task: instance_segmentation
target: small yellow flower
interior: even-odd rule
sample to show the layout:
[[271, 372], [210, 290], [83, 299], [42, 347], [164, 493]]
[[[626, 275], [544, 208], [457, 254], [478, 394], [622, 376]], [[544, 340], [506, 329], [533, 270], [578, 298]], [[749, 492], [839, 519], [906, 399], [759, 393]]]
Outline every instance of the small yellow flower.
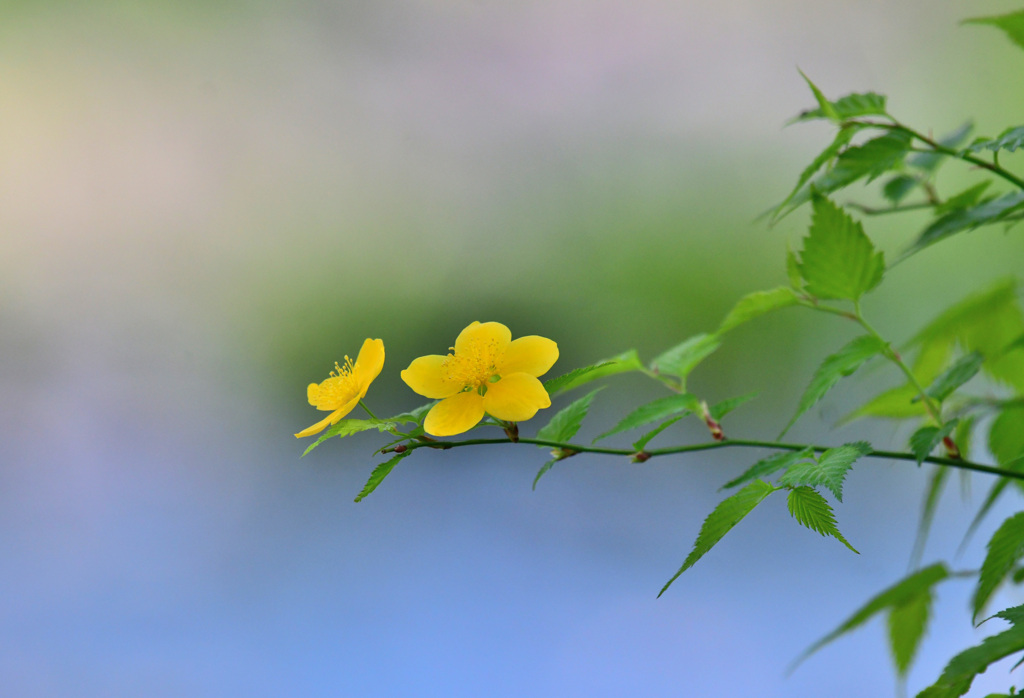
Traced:
[[368, 339], [364, 341], [354, 364], [346, 355], [344, 366], [335, 365], [335, 371], [331, 372], [330, 377], [320, 383], [311, 383], [307, 388], [308, 402], [319, 410], [332, 412], [327, 418], [296, 434], [297, 438], [313, 435], [321, 431], [329, 425], [334, 425], [349, 413], [366, 394], [370, 385], [380, 373], [385, 359], [384, 346], [381, 339]]
[[430, 355], [417, 358], [401, 374], [402, 379], [418, 394], [441, 401], [430, 410], [424, 422], [424, 431], [435, 436], [448, 436], [463, 433], [477, 424], [486, 413], [499, 420], [517, 422], [532, 418], [539, 409], [550, 407], [550, 399], [538, 377], [547, 372], [559, 357], [555, 341], [538, 336], [527, 336], [512, 340], [509, 328], [497, 322], [474, 322], [461, 332], [448, 356]]

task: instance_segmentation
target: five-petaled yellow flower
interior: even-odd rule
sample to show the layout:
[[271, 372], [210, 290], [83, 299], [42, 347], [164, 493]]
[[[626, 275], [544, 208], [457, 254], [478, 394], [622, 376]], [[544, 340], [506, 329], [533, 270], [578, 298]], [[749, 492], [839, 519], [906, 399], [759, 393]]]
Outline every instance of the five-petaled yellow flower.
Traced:
[[473, 322], [460, 333], [448, 356], [430, 355], [417, 358], [401, 374], [402, 379], [418, 394], [441, 401], [432, 407], [424, 422], [424, 431], [435, 436], [448, 436], [462, 433], [474, 427], [486, 413], [497, 419], [512, 422], [524, 421], [533, 417], [539, 409], [550, 407], [550, 398], [538, 377], [547, 372], [559, 357], [555, 341], [538, 336], [527, 336], [512, 340], [510, 331], [505, 325], [495, 322]]
[[319, 410], [332, 412], [328, 417], [295, 435], [299, 438], [316, 434], [329, 425], [334, 425], [349, 413], [366, 394], [370, 385], [381, 372], [385, 358], [384, 346], [382, 339], [372, 339], [366, 338], [354, 363], [346, 356], [344, 366], [335, 365], [336, 370], [331, 372], [330, 377], [318, 384], [312, 382], [307, 389], [308, 402]]

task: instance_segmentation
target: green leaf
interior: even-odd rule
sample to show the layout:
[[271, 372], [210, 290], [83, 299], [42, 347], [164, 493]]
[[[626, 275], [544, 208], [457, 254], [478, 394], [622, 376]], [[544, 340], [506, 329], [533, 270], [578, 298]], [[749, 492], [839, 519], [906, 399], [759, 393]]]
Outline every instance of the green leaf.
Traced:
[[682, 566], [664, 586], [659, 593], [659, 598], [681, 574], [691, 567], [762, 501], [775, 490], [770, 484], [757, 480], [749, 484], [737, 493], [722, 501], [704, 521], [692, 550], [685, 560]]
[[818, 298], [856, 300], [879, 283], [884, 272], [884, 260], [881, 252], [876, 252], [873, 245], [864, 232], [860, 223], [855, 221], [826, 197], [816, 196], [813, 203], [814, 211], [810, 230], [801, 254], [800, 273], [807, 283], [807, 291]]
[[[926, 410], [919, 400], [914, 402], [919, 396], [916, 386], [907, 383], [886, 391], [871, 400], [842, 419], [838, 423], [843, 424], [861, 417], [875, 417], [895, 419], [903, 419], [926, 415]], [[915, 358], [912, 367], [912, 373], [919, 384], [928, 384], [940, 373], [947, 362], [952, 351], [951, 342], [946, 339], [923, 343]]]
[[[968, 528], [958, 549], [958, 555], [964, 550], [977, 528], [996, 502], [1002, 493], [1012, 482], [1010, 478], [1000, 476], [990, 489], [978, 511]], [[1006, 464], [1001, 464], [1004, 468], [1018, 472], [1024, 469], [1024, 456]]]
[[999, 222], [1012, 213], [1024, 208], [1024, 191], [1013, 191], [995, 199], [989, 200], [968, 208], [954, 210], [931, 223], [905, 253], [904, 257], [958, 233]]
[[633, 448], [638, 452], [643, 451], [649, 442], [669, 426], [682, 419], [682, 415], [667, 420], [652, 430], [647, 432], [638, 440], [633, 444]]
[[[818, 103], [818, 116], [809, 116], [806, 118], [825, 118], [837, 122], [841, 120], [835, 108], [816, 85], [800, 70], [800, 74], [804, 79]], [[803, 114], [796, 118], [799, 120]], [[806, 111], [805, 114], [810, 114]]]
[[827, 450], [821, 454], [816, 462], [804, 463], [797, 463], [788, 467], [786, 471], [778, 480], [780, 484], [792, 486], [808, 485], [813, 486], [823, 485], [831, 491], [838, 501], [842, 502], [842, 489], [845, 477], [855, 461], [872, 451], [871, 445], [863, 441], [858, 441]]
[[720, 346], [721, 340], [717, 335], [701, 333], [688, 339], [663, 353], [652, 362], [652, 369], [660, 373], [678, 377], [685, 387], [685, 381], [690, 372], [704, 359], [712, 353]]
[[718, 421], [738, 407], [755, 398], [759, 394], [755, 391], [736, 397], [724, 400], [716, 404], [709, 409], [710, 416], [716, 421]]
[[976, 375], [981, 369], [984, 362], [983, 356], [978, 351], [973, 351], [957, 360], [952, 366], [939, 376], [935, 380], [926, 390], [926, 394], [941, 403], [957, 389]]
[[814, 451], [809, 448], [797, 451], [787, 451], [776, 453], [758, 461], [739, 476], [723, 485], [721, 489], [729, 489], [753, 480], [769, 477], [776, 472], [787, 468], [802, 461], [814, 460]]
[[948, 578], [949, 572], [943, 563], [937, 563], [911, 574], [872, 598], [837, 628], [833, 631], [809, 647], [794, 664], [798, 664], [818, 650], [844, 634], [858, 627], [875, 615], [884, 610], [907, 604], [921, 594], [930, 590], [936, 584]]
[[897, 175], [886, 182], [883, 188], [883, 196], [894, 204], [898, 204], [911, 190], [919, 184], [918, 180], [913, 177], [905, 175]]
[[[828, 118], [835, 121], [841, 121], [862, 116], [886, 116], [886, 97], [875, 93], [851, 94], [844, 96], [833, 102], [829, 102], [811, 82], [805, 77], [819, 103], [819, 108], [805, 111], [793, 119], [790, 123], [817, 119]], [[831, 113], [827, 115], [822, 100], [827, 104]]]
[[945, 311], [915, 336], [910, 345], [921, 345], [923, 350], [934, 344], [950, 347], [957, 342], [967, 351], [977, 351], [987, 358], [982, 368], [989, 376], [1015, 388], [1017, 392], [1024, 392], [1024, 352], [1006, 352], [1007, 346], [1024, 331], [1024, 318], [1017, 300], [1017, 281], [1011, 278], [998, 283], [989, 290], [969, 297]]
[[540, 440], [564, 443], [569, 441], [575, 436], [588, 412], [594, 397], [603, 388], [597, 388], [583, 397], [576, 400], [555, 414], [547, 424], [538, 431], [536, 438]]
[[1013, 152], [1018, 148], [1024, 147], [1024, 126], [1019, 126], [1006, 129], [996, 139], [976, 141], [967, 149], [970, 152], [979, 152], [986, 149], [995, 152], [1001, 150], [1006, 150]]
[[412, 423], [421, 424], [429, 410], [438, 402], [435, 400], [407, 412], [391, 417], [386, 418], [384, 421], [400, 423]]
[[963, 24], [972, 24], [991, 25], [1003, 30], [1014, 44], [1024, 49], [1024, 10], [1002, 15], [971, 18], [962, 21]]
[[799, 267], [799, 262], [796, 255], [787, 243], [786, 270], [788, 279], [793, 289], [798, 292], [803, 291], [803, 280], [800, 274]]
[[915, 656], [926, 631], [933, 599], [930, 589], [926, 588], [903, 604], [892, 607], [887, 620], [891, 650], [898, 674], [902, 677], [906, 675]]
[[976, 621], [981, 610], [999, 585], [1012, 570], [1015, 565], [1024, 555], [1024, 512], [1019, 512], [1004, 521], [987, 544], [986, 556], [981, 568], [979, 579], [972, 601], [972, 620]]
[[855, 553], [860, 554], [843, 536], [837, 527], [832, 508], [824, 498], [811, 487], [801, 486], [791, 490], [787, 500], [787, 506], [792, 516], [802, 525], [824, 536], [830, 536], [834, 537]]
[[327, 429], [316, 441], [308, 446], [302, 455], [305, 456], [325, 440], [335, 437], [343, 438], [358, 433], [372, 429], [376, 429], [381, 432], [397, 429], [397, 422], [374, 419], [361, 420], [357, 419], [343, 419]]
[[927, 426], [918, 429], [910, 438], [910, 447], [916, 458], [919, 467], [943, 439], [955, 430], [958, 420], [954, 419], [945, 423], [941, 427]]
[[949, 198], [941, 204], [935, 207], [935, 214], [939, 217], [959, 209], [964, 209], [976, 206], [984, 193], [991, 184], [991, 180], [987, 180], [968, 188], [957, 194]]
[[532, 490], [536, 490], [537, 485], [542, 476], [548, 472], [556, 463], [564, 459], [560, 458], [553, 458], [545, 463], [538, 471], [532, 483]]
[[912, 549], [910, 567], [915, 568], [919, 566], [941, 494], [950, 471], [948, 467], [935, 466], [932, 471], [927, 488], [915, 539], [914, 545]]
[[609, 436], [657, 421], [668, 417], [695, 411], [699, 408], [699, 402], [696, 397], [688, 393], [682, 393], [661, 398], [639, 407], [622, 419], [616, 426], [594, 439], [594, 443]]
[[720, 334], [726, 332], [743, 323], [780, 308], [796, 305], [799, 299], [794, 291], [788, 287], [778, 287], [770, 290], [753, 292], [740, 299], [723, 320], [716, 332]]
[[1024, 455], [1024, 408], [1018, 407], [1013, 407], [1002, 410], [995, 419], [990, 427], [988, 441], [989, 449], [999, 464], [1004, 467]]
[[[782, 211], [790, 212], [809, 199], [809, 191], [804, 188], [808, 181], [825, 165], [831, 161], [846, 147], [860, 127], [844, 127], [839, 130], [831, 144], [822, 151], [801, 173], [794, 187], [783, 201], [771, 210], [772, 218], [776, 221], [784, 215]], [[795, 283], [793, 287], [799, 287]]]
[[[915, 153], [906, 160], [908, 164], [929, 174], [935, 171], [942, 162], [949, 157], [943, 153], [931, 151]], [[937, 141], [940, 145], [950, 149], [954, 149], [960, 146], [973, 130], [973, 125], [969, 120], [953, 131], [940, 137]]]
[[911, 135], [901, 131], [891, 131], [886, 134], [867, 141], [861, 145], [847, 148], [837, 158], [833, 167], [812, 182], [811, 186], [819, 192], [825, 194], [841, 189], [864, 177], [870, 182], [884, 173], [898, 168], [909, 151], [911, 143]]
[[969, 690], [975, 676], [985, 671], [989, 665], [1001, 659], [1024, 649], [1024, 627], [1015, 625], [1009, 629], [996, 635], [985, 638], [981, 644], [970, 648], [956, 655], [947, 665], [936, 683], [920, 692], [916, 698], [957, 698], [966, 694]]
[[872, 335], [863, 335], [854, 339], [837, 352], [827, 357], [815, 372], [800, 401], [796, 412], [779, 436], [780, 440], [802, 415], [817, 403], [842, 378], [851, 375], [868, 360], [885, 351], [886, 347], [884, 343]]
[[359, 494], [355, 497], [354, 501], [358, 503], [375, 490], [380, 483], [386, 478], [397, 464], [406, 457], [411, 454], [411, 450], [397, 455], [396, 455], [389, 460], [376, 466], [372, 472], [367, 482]]
[[566, 374], [549, 380], [544, 383], [545, 389], [552, 398], [597, 379], [621, 373], [644, 370], [644, 365], [639, 359], [636, 350], [629, 350], [620, 354], [598, 362], [592, 365], [575, 369]]

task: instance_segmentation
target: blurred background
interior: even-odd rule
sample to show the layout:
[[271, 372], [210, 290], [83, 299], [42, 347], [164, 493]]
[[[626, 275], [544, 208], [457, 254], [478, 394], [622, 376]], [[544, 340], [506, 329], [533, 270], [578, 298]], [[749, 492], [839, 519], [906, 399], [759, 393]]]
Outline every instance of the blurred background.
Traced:
[[[414, 454], [363, 503], [351, 502], [376, 463], [374, 434], [329, 442], [305, 458], [294, 433], [324, 416], [306, 404], [305, 389], [369, 336], [385, 339], [388, 360], [367, 401], [380, 415], [422, 404], [399, 380], [399, 371], [419, 354], [442, 353], [470, 320], [493, 320], [558, 341], [562, 356], [552, 375], [634, 347], [647, 359], [694, 333], [711, 329], [741, 294], [783, 283], [786, 244], [798, 246], [808, 220], [803, 210], [771, 229], [755, 217], [785, 196], [801, 169], [832, 137], [827, 125], [782, 126], [812, 102], [798, 65], [831, 97], [869, 89], [889, 95], [891, 112], [922, 130], [943, 133], [972, 117], [984, 136], [1020, 122], [1024, 55], [994, 28], [956, 26], [963, 17], [1019, 10], [1019, 2], [532, 0], [206, 2], [21, 2], [0, 4], [0, 693], [6, 696], [466, 696], [893, 695], [895, 682], [880, 620], [824, 649], [787, 678], [787, 663], [906, 571], [925, 478], [916, 468], [879, 461], [857, 463], [836, 517], [860, 556], [793, 523], [781, 498], [768, 500], [659, 600], [654, 595], [683, 561], [723, 482], [765, 454], [737, 449], [635, 464], [593, 455], [561, 463], [530, 491], [545, 452], [524, 445]], [[818, 361], [854, 335], [841, 321], [789, 309], [740, 329], [691, 378], [691, 388], [713, 401], [757, 389], [761, 396], [725, 420], [727, 434], [772, 439], [788, 418]], [[1024, 237], [989, 228], [931, 249], [895, 269], [864, 309], [892, 339], [903, 340], [946, 304], [1021, 268]], [[903, 448], [908, 434], [882, 422], [832, 426], [860, 400], [898, 381], [881, 368], [844, 384], [799, 423], [791, 438], [829, 443], [868, 437], [877, 447]], [[967, 583], [942, 585], [930, 634], [909, 680], [914, 692], [934, 679], [951, 655], [995, 630], [967, 622]], [[657, 386], [626, 376], [610, 379], [580, 437], [589, 440], [632, 407], [659, 396]], [[973, 501], [949, 488], [924, 562], [950, 558], [988, 483], [976, 478]], [[922, 218], [866, 221], [877, 246], [895, 253], [920, 230]], [[705, 441], [703, 425], [680, 423], [654, 444]], [[977, 680], [979, 695], [1011, 685], [1001, 664]], [[952, 163], [938, 181], [952, 192], [977, 175]], [[993, 515], [957, 566], [977, 566]]]

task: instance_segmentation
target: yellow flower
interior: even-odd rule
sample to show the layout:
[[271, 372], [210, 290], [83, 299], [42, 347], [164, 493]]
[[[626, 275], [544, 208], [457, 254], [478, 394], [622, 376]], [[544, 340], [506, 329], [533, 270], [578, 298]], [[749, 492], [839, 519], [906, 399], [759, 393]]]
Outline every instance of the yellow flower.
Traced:
[[384, 346], [381, 339], [372, 339], [366, 338], [354, 363], [346, 356], [344, 366], [335, 365], [336, 370], [331, 372], [330, 377], [320, 383], [311, 383], [307, 388], [308, 402], [319, 410], [332, 412], [327, 418], [296, 434], [297, 438], [313, 435], [320, 432], [329, 425], [334, 425], [349, 413], [366, 394], [370, 385], [380, 373], [385, 359]]
[[477, 424], [486, 413], [499, 420], [517, 422], [532, 418], [539, 409], [550, 407], [550, 398], [538, 378], [549, 370], [559, 356], [556, 342], [539, 336], [527, 336], [512, 340], [509, 328], [497, 322], [473, 322], [460, 333], [448, 356], [430, 355], [417, 358], [401, 374], [402, 379], [418, 394], [441, 401], [430, 410], [424, 422], [424, 431], [435, 436], [447, 436], [463, 433]]

